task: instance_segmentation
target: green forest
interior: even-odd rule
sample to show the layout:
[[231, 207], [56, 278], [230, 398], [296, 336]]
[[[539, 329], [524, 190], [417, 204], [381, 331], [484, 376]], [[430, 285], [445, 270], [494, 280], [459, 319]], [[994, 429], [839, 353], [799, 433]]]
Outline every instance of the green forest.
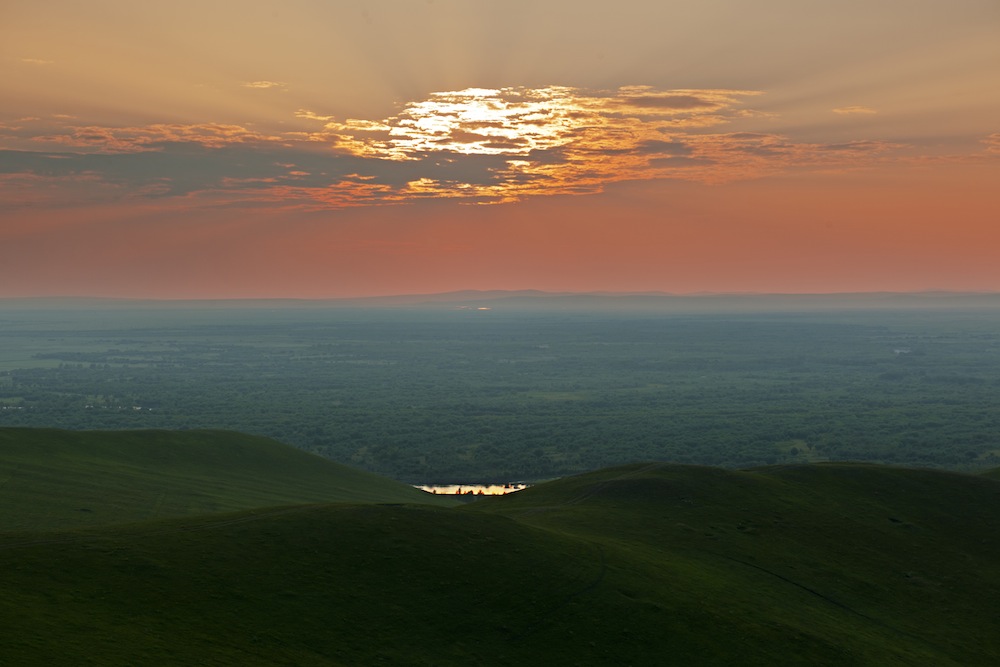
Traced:
[[906, 309], [696, 313], [506, 308], [404, 307], [382, 308], [238, 306], [29, 307], [9, 302], [0, 307], [0, 426], [38, 426], [74, 429], [229, 429], [271, 437], [337, 461], [412, 483], [534, 481], [641, 460], [742, 468], [789, 462], [852, 460], [972, 471], [1000, 465], [1000, 318], [996, 309]]

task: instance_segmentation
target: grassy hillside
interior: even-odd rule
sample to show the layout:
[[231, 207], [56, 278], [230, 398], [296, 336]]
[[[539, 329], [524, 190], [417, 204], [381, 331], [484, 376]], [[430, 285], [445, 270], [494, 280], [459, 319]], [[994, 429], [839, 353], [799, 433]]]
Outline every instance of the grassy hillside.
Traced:
[[817, 661], [838, 664], [998, 664], [1000, 655], [1000, 484], [990, 479], [932, 471], [849, 464], [782, 466], [742, 472], [698, 467], [653, 464], [605, 470], [538, 486], [481, 508], [516, 518], [523, 523], [576, 536], [602, 545], [608, 562], [622, 565], [615, 578], [622, 594], [643, 605], [659, 605], [668, 616], [688, 617], [693, 609], [714, 615], [713, 625], [729, 628], [716, 639], [735, 655], [741, 647], [760, 659], [760, 664], [809, 664]]
[[413, 505], [300, 505], [83, 530], [0, 535], [0, 618], [8, 639], [0, 645], [0, 664], [337, 665], [602, 664], [665, 665], [992, 665], [1000, 662], [1000, 482], [982, 477], [861, 465], [792, 466], [740, 472], [652, 463], [605, 470], [537, 486], [507, 497], [484, 499], [458, 509]]
[[317, 502], [446, 502], [400, 483], [340, 465], [268, 439], [221, 431], [117, 431], [111, 432], [0, 428], [0, 531], [61, 529], [271, 506]]
[[0, 567], [6, 574], [0, 589], [0, 614], [7, 638], [0, 646], [0, 663], [62, 665], [96, 664], [257, 665], [492, 664], [505, 655], [525, 657], [537, 650], [553, 658], [545, 625], [553, 615], [561, 635], [573, 629], [558, 613], [573, 596], [585, 590], [601, 573], [592, 548], [575, 540], [524, 526], [505, 518], [423, 506], [326, 505], [161, 522], [84, 534], [52, 534], [41, 544], [27, 538], [0, 544]]
[[1000, 468], [996, 468], [994, 469], [988, 470], [980, 474], [986, 477], [993, 479], [1000, 480]]

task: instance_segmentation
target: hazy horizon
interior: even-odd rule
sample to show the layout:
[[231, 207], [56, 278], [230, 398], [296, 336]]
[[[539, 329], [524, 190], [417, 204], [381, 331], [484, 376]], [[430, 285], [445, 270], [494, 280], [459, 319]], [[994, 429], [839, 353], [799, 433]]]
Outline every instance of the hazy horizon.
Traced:
[[722, 310], [737, 304], [754, 305], [790, 304], [795, 305], [886, 305], [966, 307], [994, 307], [993, 298], [1000, 298], [1000, 291], [956, 291], [946, 290], [827, 292], [707, 292], [675, 293], [659, 291], [631, 292], [591, 291], [567, 291], [559, 292], [529, 289], [519, 290], [483, 290], [470, 289], [431, 293], [400, 293], [327, 297], [298, 297], [290, 296], [268, 297], [128, 297], [79, 294], [32, 296], [0, 296], [0, 305], [37, 304], [135, 304], [142, 303], [170, 305], [201, 304], [288, 304], [348, 306], [410, 306], [431, 305], [467, 308], [472, 304], [516, 304], [520, 305], [573, 304], [583, 309], [591, 305], [595, 308], [628, 302], [653, 305], [694, 303], [715, 304]]

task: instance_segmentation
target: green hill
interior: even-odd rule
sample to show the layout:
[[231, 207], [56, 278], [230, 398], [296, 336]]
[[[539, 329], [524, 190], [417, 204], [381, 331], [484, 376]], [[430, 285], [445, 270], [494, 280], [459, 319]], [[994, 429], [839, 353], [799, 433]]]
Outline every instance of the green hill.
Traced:
[[572, 624], [557, 614], [601, 574], [593, 548], [569, 538], [528, 527], [502, 517], [415, 505], [323, 505], [149, 523], [80, 534], [50, 534], [42, 542], [25, 537], [0, 543], [0, 571], [5, 572], [0, 589], [0, 614], [6, 639], [0, 643], [0, 663], [26, 665], [261, 665], [490, 664], [506, 655], [557, 655], [545, 647], [552, 637], [542, 629], [552, 616], [561, 634]]
[[[1000, 665], [1000, 483], [988, 477], [850, 464], [788, 466], [742, 471], [648, 463], [598, 471], [453, 508], [411, 504], [307, 504], [73, 530], [0, 534], [0, 619], [5, 629], [0, 664], [57, 665], [462, 665], [516, 663], [574, 665]], [[239, 459], [231, 459], [230, 474], [243, 470]], [[218, 434], [203, 433], [202, 450]]]
[[0, 428], [0, 531], [61, 529], [271, 506], [317, 502], [447, 502], [398, 482], [343, 466], [265, 438], [223, 431], [69, 431], [42, 429]]
[[735, 642], [723, 632], [717, 642], [747, 649], [764, 664], [815, 664], [815, 660], [844, 664], [863, 658], [862, 664], [994, 664], [1000, 661], [1000, 485], [995, 481], [970, 475], [859, 464], [781, 466], [742, 472], [700, 467], [655, 464], [603, 470], [538, 486], [484, 508], [528, 523], [603, 544], [608, 561], [632, 562], [636, 575], [620, 589], [643, 603], [658, 605], [684, 617], [697, 610], [709, 612], [744, 639]]

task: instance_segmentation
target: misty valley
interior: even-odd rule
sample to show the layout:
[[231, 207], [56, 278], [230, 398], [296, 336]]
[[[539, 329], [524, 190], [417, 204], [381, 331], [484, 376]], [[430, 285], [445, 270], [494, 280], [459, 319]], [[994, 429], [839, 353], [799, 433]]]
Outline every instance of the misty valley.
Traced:
[[89, 306], [8, 302], [0, 311], [0, 426], [40, 426], [79, 429], [228, 429], [268, 436], [337, 461], [415, 484], [488, 483], [541, 480], [624, 463], [650, 460], [740, 468], [780, 463], [851, 460], [969, 470], [1000, 466], [1000, 314], [992, 308], [951, 309], [921, 308], [699, 312], [560, 307], [558, 300], [524, 305], [488, 300], [489, 310], [451, 304], [387, 308], [321, 307], [310, 303], [191, 305], [97, 303]]

